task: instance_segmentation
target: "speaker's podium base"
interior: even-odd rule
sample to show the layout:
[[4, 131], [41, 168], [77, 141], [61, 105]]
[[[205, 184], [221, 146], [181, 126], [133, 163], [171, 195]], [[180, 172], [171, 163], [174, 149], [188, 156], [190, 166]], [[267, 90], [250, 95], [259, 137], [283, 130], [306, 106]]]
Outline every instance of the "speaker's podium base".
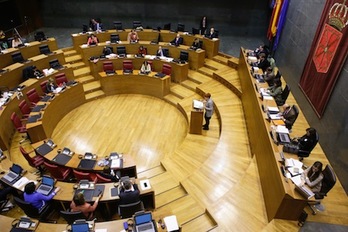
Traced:
[[190, 128], [190, 132], [188, 133], [195, 134], [202, 134], [203, 116], [203, 110], [192, 110], [191, 113]]

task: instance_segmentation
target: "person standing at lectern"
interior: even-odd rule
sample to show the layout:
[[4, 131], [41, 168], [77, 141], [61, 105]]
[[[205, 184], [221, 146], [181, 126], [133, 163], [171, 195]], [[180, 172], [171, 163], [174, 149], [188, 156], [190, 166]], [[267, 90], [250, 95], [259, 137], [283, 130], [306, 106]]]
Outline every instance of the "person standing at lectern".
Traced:
[[213, 114], [214, 110], [214, 104], [212, 98], [211, 100], [211, 95], [210, 93], [206, 93], [204, 97], [204, 106], [205, 112], [204, 116], [205, 120], [205, 124], [203, 126], [203, 130], [209, 130], [209, 128], [210, 120]]

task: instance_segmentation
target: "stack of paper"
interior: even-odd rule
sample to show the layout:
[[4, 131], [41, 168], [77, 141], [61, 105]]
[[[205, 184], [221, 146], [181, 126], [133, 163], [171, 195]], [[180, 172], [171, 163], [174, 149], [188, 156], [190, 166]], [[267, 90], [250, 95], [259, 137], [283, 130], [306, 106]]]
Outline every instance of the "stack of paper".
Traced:
[[176, 216], [174, 215], [166, 217], [163, 219], [166, 226], [168, 232], [173, 231], [179, 230], [179, 228]]
[[303, 164], [302, 162], [292, 158], [288, 159], [285, 159], [285, 166], [290, 174], [293, 176], [295, 176], [299, 175], [303, 173], [303, 169], [302, 168]]

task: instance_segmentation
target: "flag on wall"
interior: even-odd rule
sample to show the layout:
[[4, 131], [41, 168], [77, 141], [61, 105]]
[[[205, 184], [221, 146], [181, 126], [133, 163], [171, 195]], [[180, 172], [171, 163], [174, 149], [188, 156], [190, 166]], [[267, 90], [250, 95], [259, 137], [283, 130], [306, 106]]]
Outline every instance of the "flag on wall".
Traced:
[[348, 49], [348, 7], [346, 3], [347, 0], [327, 0], [315, 35], [311, 47], [300, 81], [299, 86], [311, 104], [318, 116], [318, 117], [322, 117], [329, 99], [342, 68], [347, 57]]

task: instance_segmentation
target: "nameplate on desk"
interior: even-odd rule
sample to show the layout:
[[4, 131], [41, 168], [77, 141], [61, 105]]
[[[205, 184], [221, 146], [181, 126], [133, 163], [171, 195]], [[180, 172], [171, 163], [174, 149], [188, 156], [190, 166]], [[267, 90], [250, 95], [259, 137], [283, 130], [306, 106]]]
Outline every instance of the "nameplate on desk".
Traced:
[[140, 186], [142, 190], [146, 190], [151, 189], [150, 181], [147, 179], [145, 180], [140, 180]]

